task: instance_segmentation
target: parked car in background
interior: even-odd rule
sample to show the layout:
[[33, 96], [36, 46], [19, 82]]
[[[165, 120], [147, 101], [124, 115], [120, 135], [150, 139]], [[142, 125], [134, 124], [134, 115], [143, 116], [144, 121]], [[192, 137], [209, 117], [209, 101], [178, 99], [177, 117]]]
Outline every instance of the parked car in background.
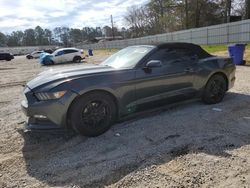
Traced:
[[[123, 117], [145, 108], [148, 105], [158, 105], [177, 102], [194, 97], [202, 99], [207, 104], [214, 104], [222, 101], [227, 90], [233, 87], [235, 80], [235, 67], [231, 58], [214, 56], [206, 52], [198, 45], [187, 43], [168, 43], [159, 45], [145, 45], [131, 46], [121, 50], [111, 56], [101, 64], [97, 65], [81, 65], [81, 66], [56, 69], [52, 69], [42, 73], [25, 85], [24, 93], [26, 97], [22, 104], [23, 110], [29, 118], [28, 125], [30, 129], [67, 128], [72, 128], [84, 135], [89, 136], [96, 136], [101, 134], [108, 130], [115, 121]], [[68, 51], [64, 49], [56, 52], [59, 55]], [[77, 52], [73, 54], [81, 55]], [[76, 57], [72, 55], [71, 58]]]
[[42, 53], [44, 53], [44, 51], [35, 51], [30, 54], [28, 54], [27, 53], [26, 58], [29, 59], [39, 58]]
[[11, 61], [13, 58], [14, 60], [14, 58], [13, 54], [9, 53], [0, 53], [0, 60], [1, 60]]
[[83, 50], [75, 48], [63, 48], [55, 51], [51, 54], [47, 53], [43, 53], [40, 57], [40, 63], [44, 65], [49, 65], [63, 63], [67, 62], [71, 62], [80, 63], [83, 58], [84, 60], [84, 54]]

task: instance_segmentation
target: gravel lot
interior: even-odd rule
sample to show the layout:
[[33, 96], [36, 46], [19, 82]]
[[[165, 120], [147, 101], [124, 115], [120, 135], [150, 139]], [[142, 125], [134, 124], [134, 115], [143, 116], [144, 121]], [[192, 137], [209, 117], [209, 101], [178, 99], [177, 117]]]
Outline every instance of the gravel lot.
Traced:
[[[205, 105], [200, 101], [196, 101], [178, 105], [164, 110], [155, 112], [151, 115], [134, 119], [117, 124], [105, 134], [95, 138], [87, 138], [69, 133], [60, 132], [54, 133], [35, 133], [25, 132], [23, 127], [25, 118], [20, 109], [20, 102], [22, 98], [22, 85], [40, 72], [51, 67], [42, 67], [34, 60], [27, 60], [21, 56], [10, 62], [0, 61], [0, 68], [0, 163], [0, 187], [127, 187], [250, 187], [250, 79], [250, 66], [237, 66], [237, 80], [235, 86], [226, 96], [222, 103], [215, 105]], [[105, 58], [105, 55], [98, 55], [88, 60], [90, 62], [98, 62]], [[76, 64], [55, 66], [55, 67], [70, 66], [79, 66]], [[214, 111], [213, 108], [218, 108], [222, 111]]]

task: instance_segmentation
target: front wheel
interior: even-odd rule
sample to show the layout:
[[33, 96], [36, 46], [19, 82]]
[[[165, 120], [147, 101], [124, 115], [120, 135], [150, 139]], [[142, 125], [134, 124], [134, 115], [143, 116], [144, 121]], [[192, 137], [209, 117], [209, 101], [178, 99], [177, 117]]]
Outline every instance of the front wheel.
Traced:
[[203, 92], [202, 100], [207, 104], [214, 104], [218, 103], [222, 101], [225, 95], [227, 88], [227, 82], [225, 78], [221, 75], [219, 74], [215, 74], [217, 75], [212, 76], [207, 83], [205, 87], [204, 94]]
[[50, 60], [46, 60], [48, 61], [44, 61], [43, 65], [47, 65], [46, 66], [50, 65], [54, 65], [55, 64], [54, 61]]
[[75, 101], [74, 102], [71, 106], [69, 112], [69, 118], [71, 127], [78, 132], [83, 135], [86, 136], [94, 137], [100, 135], [108, 130], [114, 122], [115, 121], [116, 113], [116, 106], [114, 101], [112, 97], [109, 95], [105, 93], [99, 92], [93, 92], [88, 94], [84, 95]]

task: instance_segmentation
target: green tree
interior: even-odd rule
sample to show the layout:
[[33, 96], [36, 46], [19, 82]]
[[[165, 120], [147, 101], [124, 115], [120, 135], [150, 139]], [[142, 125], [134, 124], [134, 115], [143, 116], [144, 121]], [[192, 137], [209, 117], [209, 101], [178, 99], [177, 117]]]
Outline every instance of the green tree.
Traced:
[[55, 37], [55, 39], [60, 42], [66, 47], [71, 45], [70, 40], [70, 29], [67, 27], [57, 27], [53, 30]]
[[24, 33], [21, 31], [14, 31], [9, 35], [7, 35], [7, 45], [10, 46], [21, 46], [23, 45], [23, 41]]
[[250, 19], [250, 0], [245, 0], [246, 14], [246, 19]]
[[27, 29], [24, 31], [23, 40], [23, 44], [26, 46], [35, 46], [36, 44], [36, 34], [34, 30], [35, 29]]
[[0, 33], [0, 46], [3, 47], [7, 45], [7, 39], [6, 35], [1, 32]]
[[39, 26], [38, 26], [34, 29], [36, 41], [36, 45], [43, 45], [44, 41], [44, 30]]
[[81, 30], [79, 29], [75, 29], [71, 28], [69, 34], [70, 39], [73, 44], [75, 44], [83, 41], [83, 35], [81, 34], [83, 34]]
[[43, 44], [45, 45], [49, 45], [53, 43], [52, 35], [52, 31], [48, 29], [44, 29], [44, 35]]

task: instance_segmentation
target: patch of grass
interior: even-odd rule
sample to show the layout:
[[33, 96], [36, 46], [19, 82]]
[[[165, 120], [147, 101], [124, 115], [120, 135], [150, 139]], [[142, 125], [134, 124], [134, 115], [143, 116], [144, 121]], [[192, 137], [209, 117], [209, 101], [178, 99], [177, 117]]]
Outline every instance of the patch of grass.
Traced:
[[[202, 48], [208, 52], [214, 55], [224, 56], [228, 56], [228, 45], [203, 45]], [[247, 44], [244, 56], [244, 60], [246, 60], [247, 64], [250, 64], [250, 43], [248, 43], [248, 46]]]
[[[227, 51], [228, 49], [228, 45], [202, 45], [202, 48], [207, 51], [207, 52], [212, 53], [223, 51]], [[246, 49], [250, 49], [250, 44], [249, 42], [246, 48]]]
[[118, 51], [120, 49], [113, 48], [111, 49], [94, 49], [93, 51], [94, 55], [110, 55]]
[[226, 51], [227, 49], [227, 45], [202, 45], [201, 47], [209, 53], [212, 53], [220, 51]]

